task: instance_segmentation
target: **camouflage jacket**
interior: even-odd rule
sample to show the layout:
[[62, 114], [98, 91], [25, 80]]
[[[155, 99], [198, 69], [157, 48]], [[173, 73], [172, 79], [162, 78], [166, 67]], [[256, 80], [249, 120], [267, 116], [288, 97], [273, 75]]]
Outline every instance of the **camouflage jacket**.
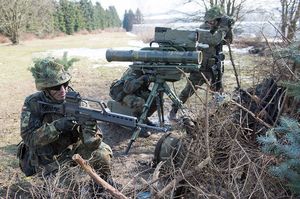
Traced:
[[21, 136], [24, 142], [29, 148], [31, 152], [31, 164], [35, 166], [41, 165], [45, 165], [54, 161], [56, 157], [67, 151], [69, 146], [76, 144], [80, 140], [79, 135], [80, 135], [79, 128], [68, 131], [61, 132], [56, 129], [54, 125], [54, 121], [64, 116], [62, 115], [51, 112], [47, 106], [44, 106], [38, 103], [38, 101], [49, 102], [54, 103], [47, 95], [43, 90], [42, 92], [38, 92], [31, 95], [26, 98], [22, 109], [21, 118]]
[[123, 74], [123, 75], [121, 79], [124, 80], [124, 84], [123, 91], [127, 94], [133, 94], [139, 96], [143, 95], [144, 92], [149, 92], [151, 91], [147, 88], [149, 87], [149, 82], [145, 82], [143, 72], [138, 70], [134, 70], [130, 68]]

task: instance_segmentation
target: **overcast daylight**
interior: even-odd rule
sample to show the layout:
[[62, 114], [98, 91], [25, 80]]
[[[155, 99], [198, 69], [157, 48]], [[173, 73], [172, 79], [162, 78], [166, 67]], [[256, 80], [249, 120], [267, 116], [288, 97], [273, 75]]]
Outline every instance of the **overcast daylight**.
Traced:
[[70, 198], [75, 199], [271, 199], [300, 199], [300, 102], [300, 0], [0, 0], [0, 199]]

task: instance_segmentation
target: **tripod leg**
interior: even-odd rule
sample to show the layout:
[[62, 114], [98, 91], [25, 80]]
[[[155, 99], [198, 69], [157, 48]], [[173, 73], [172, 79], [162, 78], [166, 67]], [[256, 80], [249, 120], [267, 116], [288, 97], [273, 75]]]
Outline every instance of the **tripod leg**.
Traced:
[[159, 121], [160, 127], [163, 123], [162, 116], [163, 118], [162, 111], [162, 107], [160, 103], [159, 95], [157, 95], [156, 98], [156, 102], [157, 110]]
[[165, 120], [164, 119], [164, 114], [163, 99], [163, 91], [160, 91], [158, 97], [159, 97], [158, 101], [159, 101], [161, 113], [161, 117], [162, 123], [160, 123], [161, 125], [164, 124]]
[[[155, 83], [153, 86], [152, 91], [151, 91], [149, 96], [143, 108], [143, 111], [140, 117], [139, 118], [138, 123], [142, 125], [147, 116], [147, 114], [152, 103], [154, 98], [157, 96], [158, 83]], [[141, 131], [141, 128], [136, 128], [127, 147], [125, 151], [125, 155], [127, 155], [133, 143], [138, 138]]]
[[172, 101], [174, 105], [180, 109], [183, 114], [185, 114], [185, 113], [183, 109], [183, 105], [181, 101], [176, 95], [170, 88], [167, 84], [168, 83], [164, 83], [163, 85], [164, 91], [171, 100]]
[[153, 86], [153, 87], [145, 104], [143, 108], [142, 114], [141, 115], [139, 119], [139, 122], [140, 120], [142, 124], [146, 118], [150, 108], [152, 104], [154, 99], [157, 95], [157, 90], [159, 86], [158, 82], [157, 84], [156, 82]]

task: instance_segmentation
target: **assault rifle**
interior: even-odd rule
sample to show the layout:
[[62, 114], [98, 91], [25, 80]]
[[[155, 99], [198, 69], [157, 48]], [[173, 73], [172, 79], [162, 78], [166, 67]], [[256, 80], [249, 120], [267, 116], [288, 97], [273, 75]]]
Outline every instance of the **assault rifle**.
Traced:
[[[86, 121], [93, 120], [107, 122], [127, 127], [134, 129], [147, 128], [162, 131], [166, 131], [167, 129], [161, 127], [157, 127], [149, 126], [144, 124], [138, 123], [138, 119], [135, 117], [121, 114], [112, 112], [108, 109], [104, 103], [96, 100], [82, 98], [78, 92], [72, 91], [67, 92], [65, 101], [61, 104], [56, 104], [39, 101], [38, 102], [42, 107], [42, 114], [51, 113], [56, 113], [61, 114], [65, 116], [72, 117], [76, 118], [76, 122], [80, 125]], [[88, 102], [92, 102], [97, 104], [102, 108], [100, 109], [91, 108], [87, 106]]]

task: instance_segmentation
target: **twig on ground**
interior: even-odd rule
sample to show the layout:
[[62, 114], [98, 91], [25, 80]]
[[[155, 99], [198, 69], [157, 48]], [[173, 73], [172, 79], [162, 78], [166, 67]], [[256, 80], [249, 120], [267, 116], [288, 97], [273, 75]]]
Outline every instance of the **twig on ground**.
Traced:
[[259, 122], [265, 126], [269, 128], [273, 127], [272, 126], [268, 124], [261, 119], [257, 117], [254, 113], [249, 110], [241, 105], [242, 104], [239, 104], [233, 100], [231, 100], [231, 102], [248, 113]]
[[151, 195], [153, 195], [157, 193], [158, 187], [158, 182], [160, 171], [160, 170], [162, 166], [165, 162], [161, 161], [161, 163], [160, 161], [158, 165], [157, 165], [153, 174], [152, 181], [156, 182], [154, 183], [153, 184], [151, 187]]
[[186, 177], [192, 176], [195, 172], [198, 172], [202, 170], [206, 165], [210, 163], [211, 159], [212, 158], [208, 157], [205, 159], [194, 168], [194, 170], [187, 171], [187, 172], [182, 175], [180, 175], [176, 177], [169, 183], [159, 192], [152, 197], [156, 199], [157, 199], [161, 198], [174, 187], [181, 181]]
[[90, 165], [88, 165], [86, 161], [83, 159], [82, 158], [79, 154], [74, 154], [76, 155], [73, 155], [72, 159], [80, 165], [91, 177], [96, 183], [100, 185], [106, 190], [114, 197], [117, 199], [127, 199], [127, 197], [125, 196], [120, 192], [112, 186], [109, 184], [98, 175], [95, 172]]
[[6, 194], [6, 198], [9, 198], [10, 186], [11, 188], [12, 183], [15, 179], [17, 172], [14, 172], [14, 173], [9, 183]]

